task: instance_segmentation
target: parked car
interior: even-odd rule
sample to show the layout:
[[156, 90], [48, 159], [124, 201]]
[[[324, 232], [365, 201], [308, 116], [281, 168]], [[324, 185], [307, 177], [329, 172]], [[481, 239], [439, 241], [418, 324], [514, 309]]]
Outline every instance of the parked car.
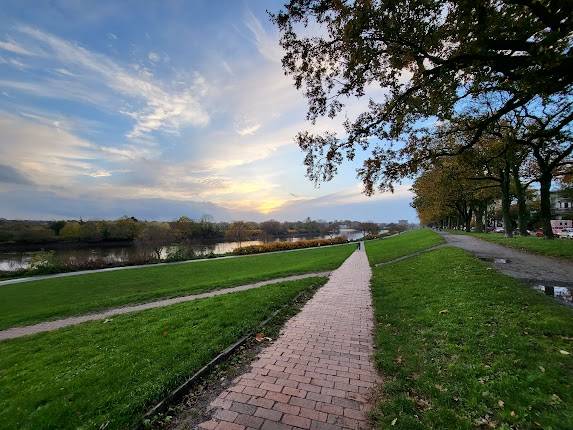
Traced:
[[568, 239], [573, 239], [573, 229], [569, 228], [564, 228], [558, 234], [557, 233], [558, 237]]
[[505, 231], [504, 227], [496, 227], [494, 230], [495, 233], [504, 233]]

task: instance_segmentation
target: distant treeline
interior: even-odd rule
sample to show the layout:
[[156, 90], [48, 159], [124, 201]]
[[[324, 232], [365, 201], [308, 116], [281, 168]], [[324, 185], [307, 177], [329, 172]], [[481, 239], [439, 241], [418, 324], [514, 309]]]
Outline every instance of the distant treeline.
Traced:
[[[105, 220], [95, 221], [71, 220], [41, 221], [0, 220], [0, 244], [36, 244], [62, 242], [83, 242], [90, 243], [120, 241], [126, 242], [137, 241], [183, 242], [188, 241], [211, 241], [230, 240], [240, 242], [250, 240], [271, 240], [275, 238], [298, 236], [319, 236], [337, 235], [340, 227], [355, 229], [374, 236], [383, 225], [372, 223], [365, 223], [349, 220], [330, 222], [307, 219], [303, 221], [285, 222], [270, 220], [258, 223], [254, 222], [240, 221], [231, 223], [225, 222], [213, 222], [209, 216], [196, 220], [184, 216], [174, 221], [168, 222], [142, 221], [132, 217], [123, 217], [117, 220], [109, 221]], [[385, 228], [397, 230], [405, 227], [397, 224], [389, 224]]]

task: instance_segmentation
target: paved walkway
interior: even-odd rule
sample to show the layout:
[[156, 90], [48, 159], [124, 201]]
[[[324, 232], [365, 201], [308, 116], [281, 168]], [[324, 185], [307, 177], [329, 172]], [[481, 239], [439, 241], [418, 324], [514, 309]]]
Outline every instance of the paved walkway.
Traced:
[[516, 278], [530, 282], [544, 282], [553, 283], [561, 285], [569, 285], [573, 284], [573, 263], [558, 259], [534, 254], [530, 254], [511, 248], [485, 241], [468, 235], [439, 232], [446, 239], [448, 244], [454, 246], [461, 248], [470, 252], [479, 258], [492, 260], [495, 267], [503, 273]]
[[20, 327], [15, 327], [0, 331], [0, 341], [54, 330], [86, 322], [106, 319], [114, 316], [168, 306], [175, 304], [232, 293], [257, 288], [268, 285], [297, 280], [312, 277], [318, 277], [329, 276], [331, 272], [315, 272], [272, 279], [245, 285], [217, 290], [199, 294], [189, 295], [166, 299], [135, 305], [131, 305], [110, 309], [100, 312], [57, 320], [43, 322], [38, 324]]
[[373, 316], [369, 283], [371, 271], [364, 251], [355, 251], [331, 276], [329, 280], [304, 307], [299, 314], [287, 322], [278, 339], [261, 353], [252, 366], [252, 370], [236, 379], [231, 387], [222, 392], [211, 404], [213, 418], [198, 427], [208, 430], [238, 430], [251, 429], [272, 430], [309, 429], [313, 430], [360, 429], [368, 427], [366, 414], [369, 407], [369, 395], [378, 378], [372, 362], [373, 344]]

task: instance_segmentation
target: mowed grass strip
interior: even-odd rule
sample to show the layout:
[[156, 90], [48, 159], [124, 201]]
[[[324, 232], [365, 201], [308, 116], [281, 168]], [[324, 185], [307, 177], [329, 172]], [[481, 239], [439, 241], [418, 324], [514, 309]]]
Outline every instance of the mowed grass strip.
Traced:
[[391, 260], [443, 243], [444, 239], [440, 235], [429, 229], [420, 229], [406, 232], [396, 236], [390, 237], [386, 239], [377, 239], [364, 242], [370, 264], [373, 265]]
[[479, 238], [484, 240], [524, 251], [537, 254], [568, 259], [573, 261], [573, 240], [569, 239], [561, 239], [557, 238], [553, 240], [548, 240], [541, 237], [529, 236], [518, 236], [511, 238], [506, 238], [502, 233], [465, 233]]
[[267, 286], [256, 289], [114, 318], [107, 323], [101, 322], [88, 323], [71, 328], [0, 343], [0, 428], [5, 429], [122, 429], [131, 428], [138, 423], [146, 409], [204, 365], [225, 348], [256, 327], [275, 310], [289, 303], [302, 291], [310, 292], [326, 282], [326, 278], [311, 278], [303, 280]]
[[374, 269], [373, 294], [377, 324], [376, 339], [377, 345], [376, 362], [385, 380], [373, 414], [378, 428], [415, 429], [468, 429], [483, 428], [520, 429], [573, 429], [573, 309], [566, 307], [512, 279], [498, 273], [482, 262], [457, 249], [445, 247], [406, 261]]
[[295, 274], [336, 269], [356, 248], [353, 244], [297, 251], [196, 262], [185, 264], [149, 267], [97, 273], [50, 279], [10, 285], [0, 286], [0, 330], [13, 326], [30, 324], [50, 319], [82, 314], [98, 310], [165, 297], [171, 297], [197, 293]]

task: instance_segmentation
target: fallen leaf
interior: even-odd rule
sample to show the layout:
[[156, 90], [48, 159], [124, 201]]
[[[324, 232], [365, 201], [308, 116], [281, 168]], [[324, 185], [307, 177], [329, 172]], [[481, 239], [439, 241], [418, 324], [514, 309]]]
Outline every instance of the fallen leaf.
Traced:
[[511, 411], [510, 414], [512, 417], [515, 417], [516, 415], [514, 411]]
[[391, 423], [392, 426], [396, 426], [395, 425], [397, 421], [397, 418], [394, 418]]
[[439, 314], [447, 314], [448, 312], [448, 310], [446, 309], [442, 309], [444, 310], [439, 311]]
[[545, 368], [543, 366], [539, 366], [540, 371], [543, 373], [545, 372]]
[[563, 350], [559, 350], [559, 352], [563, 355], [569, 355], [571, 354], [567, 351]]
[[267, 337], [262, 333], [258, 333], [255, 335], [255, 339], [257, 342], [261, 342], [265, 340], [272, 341], [272, 338], [268, 337]]
[[505, 407], [504, 406], [504, 401], [502, 400], [498, 400], [498, 406], [501, 408]]
[[395, 363], [401, 365], [403, 362], [404, 361], [402, 356], [400, 355], [395, 358]]
[[102, 322], [104, 323], [108, 323], [112, 321], [112, 319], [106, 319]]

